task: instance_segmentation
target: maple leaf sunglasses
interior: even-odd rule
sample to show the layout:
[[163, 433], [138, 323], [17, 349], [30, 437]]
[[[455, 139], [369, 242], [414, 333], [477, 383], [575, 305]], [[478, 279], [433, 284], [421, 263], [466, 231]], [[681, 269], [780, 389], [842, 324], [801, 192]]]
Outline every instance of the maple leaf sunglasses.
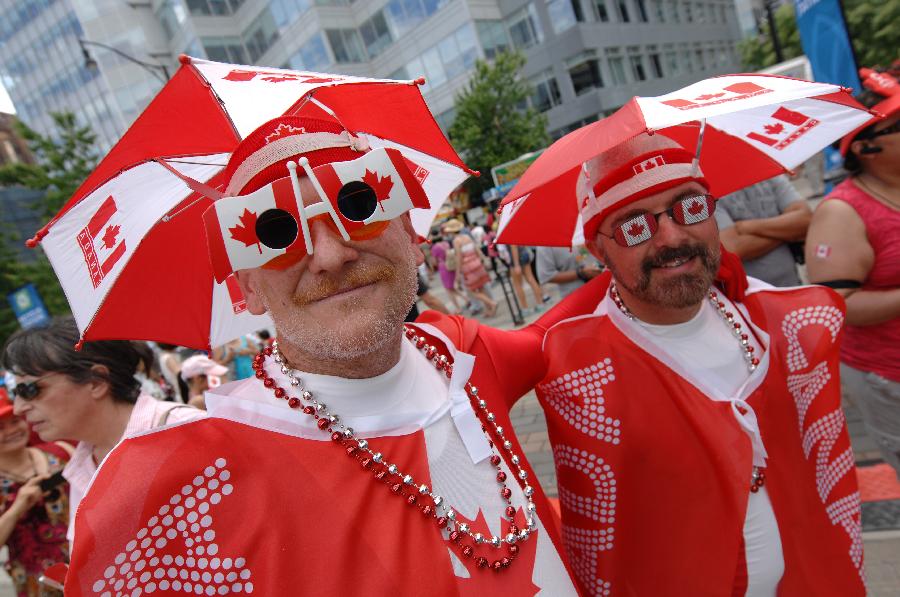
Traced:
[[680, 225], [691, 225], [702, 222], [710, 218], [715, 211], [716, 201], [711, 194], [690, 194], [673, 203], [670, 207], [656, 213], [644, 212], [633, 215], [620, 224], [613, 226], [613, 234], [607, 235], [598, 229], [597, 233], [613, 240], [620, 246], [628, 248], [639, 245], [651, 239], [657, 231], [659, 218], [664, 214]]

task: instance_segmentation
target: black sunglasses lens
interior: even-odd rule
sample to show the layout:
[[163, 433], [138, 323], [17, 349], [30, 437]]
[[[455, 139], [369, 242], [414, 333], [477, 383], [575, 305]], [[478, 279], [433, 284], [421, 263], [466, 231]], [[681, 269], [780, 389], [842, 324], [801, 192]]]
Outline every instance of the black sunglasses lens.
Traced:
[[27, 383], [21, 383], [15, 386], [12, 390], [13, 395], [21, 398], [25, 400], [29, 400], [34, 398], [40, 393], [40, 389], [36, 382], [31, 382]]
[[349, 182], [342, 186], [338, 193], [338, 208], [343, 216], [351, 221], [358, 222], [364, 221], [373, 215], [378, 206], [376, 195], [372, 187], [364, 182], [358, 180]]
[[287, 211], [275, 208], [263, 212], [258, 218], [256, 224], [256, 235], [262, 244], [271, 249], [283, 249], [291, 245], [297, 237], [298, 231], [298, 226], [294, 217]]

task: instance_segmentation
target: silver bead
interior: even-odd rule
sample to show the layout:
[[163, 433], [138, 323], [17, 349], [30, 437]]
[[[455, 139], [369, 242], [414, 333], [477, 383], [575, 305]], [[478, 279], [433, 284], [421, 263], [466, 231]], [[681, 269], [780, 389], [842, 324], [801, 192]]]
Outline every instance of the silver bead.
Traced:
[[295, 387], [300, 385], [300, 380], [292, 377], [290, 382], [292, 386], [294, 386]]
[[750, 372], [752, 372], [756, 370], [758, 366], [751, 364], [748, 368]]
[[511, 461], [513, 465], [518, 465], [520, 462], [520, 460], [518, 456], [517, 455], [513, 455], [511, 458]]
[[496, 536], [492, 536], [491, 540], [490, 541], [491, 545], [495, 547], [499, 547], [501, 545], [501, 541], [500, 537]]
[[470, 390], [469, 388], [470, 393], [474, 396], [477, 396], [478, 394], [478, 388], [472, 385], [470, 385]]
[[350, 427], [346, 427], [343, 432], [344, 436], [347, 438], [352, 438], [354, 434], [354, 430]]
[[358, 443], [358, 447], [363, 450], [367, 449], [368, 447], [368, 442], [365, 440], [359, 440]]
[[497, 434], [501, 436], [503, 435], [503, 432], [504, 430], [502, 426], [496, 426], [495, 429]]
[[510, 450], [512, 449], [512, 444], [509, 440], [505, 440], [507, 441], [504, 441], [503, 446], [505, 449]]
[[534, 492], [534, 490], [530, 485], [526, 485], [524, 489], [524, 495], [527, 497], [532, 497]]
[[520, 542], [523, 541], [527, 540], [529, 537], [529, 532], [526, 530], [521, 530], [518, 537]]
[[524, 481], [527, 477], [528, 476], [526, 471], [524, 470], [520, 470], [518, 474], [519, 479]]
[[440, 362], [445, 364], [448, 362], [448, 358], [444, 355], [440, 355]]
[[486, 401], [482, 399], [483, 400], [479, 400], [478, 403], [479, 408], [483, 410], [484, 409], [488, 406], [487, 405]]
[[480, 533], [476, 533], [473, 535], [473, 539], [476, 544], [481, 544], [484, 542], [484, 538], [482, 534]]
[[445, 516], [450, 520], [455, 520], [456, 516], [456, 512], [452, 509], [448, 509]]
[[338, 415], [330, 415], [328, 418], [333, 426], [335, 424], [337, 423], [339, 419]]
[[492, 422], [494, 422], [495, 418], [495, 416], [492, 412], [488, 412], [486, 416], [487, 421]]
[[381, 463], [382, 459], [382, 453], [378, 452], [377, 452], [373, 454], [372, 459], [375, 463]]
[[327, 408], [325, 404], [317, 402], [315, 405], [315, 409], [320, 412], [325, 410]]
[[533, 502], [529, 502], [526, 506], [527, 511], [531, 513], [535, 512], [536, 508], [536, 506]]
[[534, 531], [537, 527], [536, 519], [533, 515], [528, 518], [528, 528]]
[[741, 339], [741, 345], [745, 347], [749, 345], [749, 340], [747, 339]]
[[397, 474], [398, 468], [395, 464], [390, 464], [387, 468], [388, 472], [393, 475]]
[[423, 495], [427, 494], [429, 490], [428, 489], [427, 485], [423, 484], [421, 484], [418, 488], [419, 494]]
[[407, 485], [411, 485], [413, 483], [413, 479], [411, 475], [408, 474], [403, 477], [403, 483]]
[[442, 496], [438, 495], [432, 494], [432, 499], [435, 505], [435, 506], [439, 506], [443, 503], [443, 499]]
[[275, 353], [274, 356], [274, 361], [277, 363], [282, 363], [282, 358], [280, 354], [281, 353]]
[[313, 397], [312, 395], [313, 394], [308, 391], [304, 391], [302, 394], [302, 398], [307, 401], [311, 401]]
[[289, 370], [290, 372], [289, 368], [283, 365], [282, 365], [280, 369], [282, 374], [288, 374]]
[[506, 543], [511, 545], [515, 543], [517, 540], [517, 535], [513, 533], [510, 533], [506, 535], [505, 539]]
[[470, 529], [469, 525], [465, 523], [462, 523], [458, 525], [458, 530], [462, 533], [468, 533]]

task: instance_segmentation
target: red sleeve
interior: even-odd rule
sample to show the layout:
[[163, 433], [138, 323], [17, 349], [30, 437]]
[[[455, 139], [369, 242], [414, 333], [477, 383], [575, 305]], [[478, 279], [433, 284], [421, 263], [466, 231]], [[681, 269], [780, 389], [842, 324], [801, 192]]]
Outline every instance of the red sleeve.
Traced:
[[482, 325], [478, 321], [457, 316], [443, 315], [433, 311], [425, 311], [415, 322], [434, 325], [449, 338], [458, 349], [476, 356], [476, 376], [481, 379], [482, 386], [488, 378], [507, 407], [512, 408], [519, 398], [529, 391], [545, 376], [546, 364], [542, 352], [542, 343], [547, 330], [561, 320], [593, 312], [609, 281], [609, 274], [605, 274], [584, 285], [556, 305], [535, 322], [524, 328], [516, 330], [501, 330]]

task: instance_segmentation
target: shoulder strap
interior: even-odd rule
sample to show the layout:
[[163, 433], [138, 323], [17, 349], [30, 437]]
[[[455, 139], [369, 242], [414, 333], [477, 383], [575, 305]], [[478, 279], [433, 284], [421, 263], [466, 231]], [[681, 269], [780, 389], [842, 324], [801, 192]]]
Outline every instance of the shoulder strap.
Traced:
[[166, 425], [171, 412], [180, 408], [194, 408], [186, 404], [178, 404], [166, 410], [159, 419], [154, 426], [154, 428], [162, 427]]

